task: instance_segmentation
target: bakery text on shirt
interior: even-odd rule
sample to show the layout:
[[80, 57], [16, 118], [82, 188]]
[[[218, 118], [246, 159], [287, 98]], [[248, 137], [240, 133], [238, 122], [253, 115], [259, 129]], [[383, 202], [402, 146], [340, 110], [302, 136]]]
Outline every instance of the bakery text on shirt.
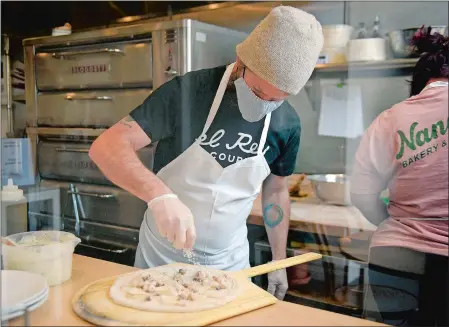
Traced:
[[[446, 120], [446, 126], [444, 126], [444, 120], [441, 119], [433, 123], [431, 126], [421, 127], [418, 122], [414, 122], [410, 125], [408, 133], [409, 137], [401, 130], [397, 131], [401, 142], [399, 150], [396, 155], [396, 159], [399, 160], [404, 156], [405, 149], [407, 148], [411, 151], [419, 150], [419, 153], [414, 153], [413, 155], [402, 161], [402, 167], [405, 168], [409, 167], [414, 163], [427, 157], [438, 151], [439, 149], [447, 146], [447, 140], [441, 138], [448, 132], [449, 122], [449, 117]], [[421, 93], [429, 89], [437, 87], [448, 87], [448, 82], [440, 81], [439, 81], [428, 84], [421, 92]], [[428, 146], [425, 149], [424, 146]]]
[[[225, 147], [227, 150], [231, 150], [237, 148], [241, 151], [247, 154], [257, 155], [258, 149], [259, 144], [256, 142], [252, 143], [253, 138], [251, 135], [239, 132], [237, 133], [238, 137], [233, 145], [226, 143]], [[220, 141], [226, 133], [225, 129], [220, 129], [211, 136], [209, 140], [207, 134], [203, 133], [197, 140], [201, 146], [208, 146], [212, 148], [220, 147]], [[243, 157], [227, 154], [222, 152], [218, 153], [215, 151], [211, 151], [210, 154], [216, 159], [220, 161], [227, 161], [231, 163], [240, 161], [244, 159]], [[262, 153], [264, 155], [269, 150], [269, 146], [266, 146]]]

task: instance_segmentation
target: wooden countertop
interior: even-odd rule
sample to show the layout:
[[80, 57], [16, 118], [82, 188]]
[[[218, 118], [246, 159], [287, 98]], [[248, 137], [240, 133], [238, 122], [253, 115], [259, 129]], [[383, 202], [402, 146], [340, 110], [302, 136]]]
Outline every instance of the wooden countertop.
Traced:
[[[30, 313], [30, 326], [90, 326], [90, 324], [80, 318], [72, 311], [71, 304], [72, 297], [80, 288], [93, 281], [100, 279], [133, 271], [135, 268], [78, 255], [73, 255], [73, 270], [72, 279], [60, 285], [51, 288], [47, 302], [39, 308]], [[277, 325], [288, 326], [382, 326], [373, 322], [321, 310], [280, 301], [274, 305], [219, 322], [214, 325], [221, 326], [273, 326]], [[23, 326], [23, 318], [16, 318], [7, 323], [12, 326]]]

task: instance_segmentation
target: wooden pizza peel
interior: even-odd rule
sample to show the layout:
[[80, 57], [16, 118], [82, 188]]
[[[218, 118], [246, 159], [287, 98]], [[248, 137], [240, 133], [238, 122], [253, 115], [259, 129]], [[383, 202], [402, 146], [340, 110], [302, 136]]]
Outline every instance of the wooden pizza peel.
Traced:
[[236, 272], [226, 272], [237, 280], [241, 288], [240, 295], [234, 300], [220, 307], [213, 309], [201, 311], [183, 313], [155, 312], [138, 310], [116, 304], [109, 298], [109, 290], [118, 276], [106, 278], [89, 284], [76, 293], [72, 300], [72, 307], [76, 314], [92, 324], [104, 326], [204, 326], [245, 313], [273, 304], [278, 300], [276, 298], [251, 282], [249, 278], [292, 266], [319, 259], [323, 256], [311, 252], [286, 259], [273, 262]]

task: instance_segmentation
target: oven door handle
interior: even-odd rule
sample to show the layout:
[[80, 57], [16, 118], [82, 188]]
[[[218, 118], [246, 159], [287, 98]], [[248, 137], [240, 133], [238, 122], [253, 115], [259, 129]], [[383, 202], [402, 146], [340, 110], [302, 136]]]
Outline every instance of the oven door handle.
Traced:
[[61, 59], [82, 55], [103, 54], [114, 54], [125, 55], [124, 51], [122, 49], [116, 48], [103, 48], [101, 49], [84, 50], [76, 51], [58, 52], [52, 53], [52, 57], [57, 59]]
[[87, 101], [91, 100], [93, 101], [98, 100], [109, 101], [113, 101], [113, 98], [110, 96], [78, 96], [70, 94], [68, 95], [64, 96], [65, 100], [72, 101], [78, 101], [87, 100]]
[[81, 242], [79, 245], [90, 248], [107, 252], [117, 254], [121, 254], [125, 253], [129, 251], [129, 248], [117, 249], [113, 250], [100, 247], [98, 247], [90, 245], [84, 244]]
[[109, 194], [107, 193], [101, 194], [103, 193], [92, 193], [88, 192], [72, 191], [68, 190], [67, 193], [70, 194], [88, 196], [93, 197], [106, 199], [110, 198], [114, 198], [115, 196], [114, 194], [110, 193]]
[[85, 149], [71, 148], [56, 148], [55, 150], [58, 152], [69, 152], [84, 153], [88, 153], [89, 151], [89, 149]]
[[[72, 192], [72, 200], [75, 217], [76, 221], [75, 226], [75, 233], [78, 238], [80, 235], [80, 221], [78, 207], [77, 199], [75, 193], [75, 186], [72, 184], [69, 185], [70, 189]], [[84, 209], [83, 212], [84, 214]]]

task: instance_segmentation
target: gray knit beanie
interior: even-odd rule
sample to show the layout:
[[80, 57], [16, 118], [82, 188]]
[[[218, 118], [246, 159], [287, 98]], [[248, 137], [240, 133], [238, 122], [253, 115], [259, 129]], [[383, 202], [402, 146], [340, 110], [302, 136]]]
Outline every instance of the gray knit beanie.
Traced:
[[293, 95], [297, 94], [307, 82], [311, 75], [317, 62], [320, 52], [323, 46], [323, 37], [321, 25], [314, 16], [294, 7], [286, 6], [278, 6], [269, 13], [243, 42], [236, 46], [237, 55], [240, 59], [249, 69], [269, 83], [279, 89]]

